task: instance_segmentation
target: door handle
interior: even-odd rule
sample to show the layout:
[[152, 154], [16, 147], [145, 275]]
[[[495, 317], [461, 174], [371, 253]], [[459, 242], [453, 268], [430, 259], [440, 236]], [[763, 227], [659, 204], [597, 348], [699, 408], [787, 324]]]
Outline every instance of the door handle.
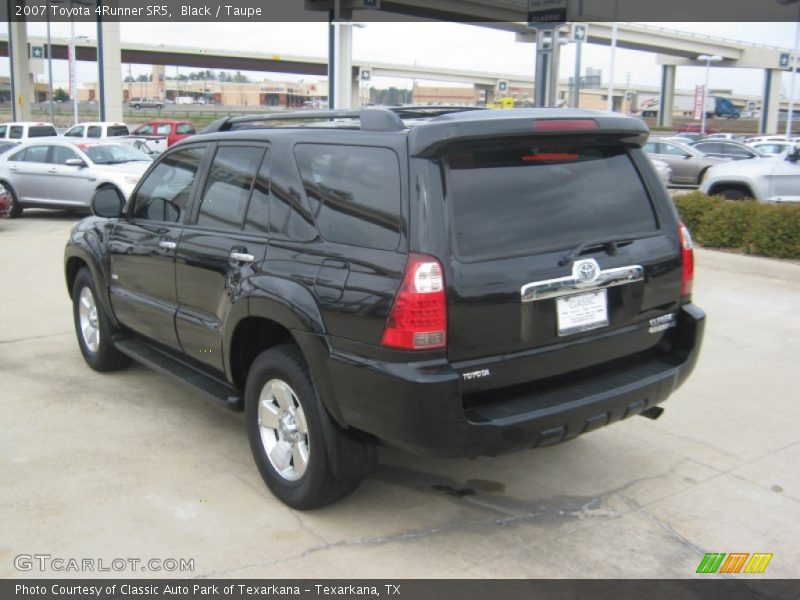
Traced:
[[176, 248], [177, 244], [174, 242], [166, 240], [163, 240], [159, 242], [159, 247], [163, 248], [164, 249], [173, 250]]
[[51, 173], [56, 173], [57, 171], [57, 169], [55, 167], [53, 168], [48, 169], [48, 172]]
[[234, 251], [232, 251], [229, 256], [231, 260], [241, 262], [253, 262], [256, 258], [251, 254]]
[[17, 171], [18, 169], [18, 167], [16, 166], [11, 166], [8, 168], [12, 171]]

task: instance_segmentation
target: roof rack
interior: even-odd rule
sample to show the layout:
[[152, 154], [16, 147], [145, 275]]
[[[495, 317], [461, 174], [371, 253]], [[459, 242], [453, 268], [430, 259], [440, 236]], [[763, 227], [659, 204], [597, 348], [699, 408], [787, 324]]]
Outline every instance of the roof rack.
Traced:
[[213, 122], [204, 129], [202, 133], [209, 133], [227, 131], [242, 128], [237, 126], [251, 123], [277, 121], [310, 121], [359, 120], [360, 130], [369, 131], [381, 131], [386, 132], [401, 131], [406, 128], [402, 119], [423, 118], [431, 118], [454, 112], [474, 110], [480, 110], [480, 107], [450, 106], [433, 105], [435, 106], [408, 106], [387, 108], [383, 107], [372, 107], [350, 110], [310, 110], [286, 113], [280, 112], [247, 115], [223, 118]]
[[284, 113], [279, 112], [223, 118], [208, 125], [202, 132], [207, 133], [235, 130], [237, 125], [260, 122], [281, 121], [293, 121], [356, 120], [360, 121], [360, 129], [371, 131], [401, 131], [406, 128], [399, 116], [388, 109], [375, 107], [356, 110], [315, 110]]

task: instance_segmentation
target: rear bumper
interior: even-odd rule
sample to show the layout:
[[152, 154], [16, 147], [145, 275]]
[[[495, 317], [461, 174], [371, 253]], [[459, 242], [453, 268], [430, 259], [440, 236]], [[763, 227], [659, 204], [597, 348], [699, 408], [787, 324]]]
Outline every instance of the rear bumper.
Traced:
[[444, 361], [407, 363], [383, 362], [333, 351], [329, 359], [330, 389], [344, 421], [348, 426], [372, 435], [385, 444], [423, 455], [448, 456], [496, 455], [522, 449], [552, 445], [639, 413], [663, 402], [688, 376], [696, 364], [703, 334], [705, 313], [690, 303], [681, 308], [671, 351], [627, 362], [618, 360], [608, 371], [586, 375], [578, 381], [562, 383], [544, 390], [517, 386], [513, 393], [503, 390], [504, 399], [471, 406], [463, 400], [461, 374]]

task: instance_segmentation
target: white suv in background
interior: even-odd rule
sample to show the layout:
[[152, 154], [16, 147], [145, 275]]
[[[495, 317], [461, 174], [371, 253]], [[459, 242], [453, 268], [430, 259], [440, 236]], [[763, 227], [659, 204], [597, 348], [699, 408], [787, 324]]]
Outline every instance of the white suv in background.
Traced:
[[21, 140], [32, 138], [49, 137], [58, 135], [57, 131], [53, 125], [49, 123], [39, 122], [7, 122], [5, 123], [0, 123], [0, 139]]
[[65, 132], [64, 136], [70, 138], [81, 138], [98, 139], [111, 138], [130, 135], [130, 131], [125, 123], [111, 122], [86, 122], [76, 124]]

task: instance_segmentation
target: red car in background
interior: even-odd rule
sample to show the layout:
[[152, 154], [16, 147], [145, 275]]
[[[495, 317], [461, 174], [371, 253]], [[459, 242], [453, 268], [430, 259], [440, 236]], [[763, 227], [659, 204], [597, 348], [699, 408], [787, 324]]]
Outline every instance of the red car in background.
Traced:
[[[147, 138], [160, 139], [166, 139], [166, 147], [169, 147], [181, 140], [196, 133], [195, 129], [192, 123], [188, 121], [161, 119], [143, 123], [132, 132], [132, 136], [139, 136]], [[159, 152], [167, 148], [160, 148]]]

